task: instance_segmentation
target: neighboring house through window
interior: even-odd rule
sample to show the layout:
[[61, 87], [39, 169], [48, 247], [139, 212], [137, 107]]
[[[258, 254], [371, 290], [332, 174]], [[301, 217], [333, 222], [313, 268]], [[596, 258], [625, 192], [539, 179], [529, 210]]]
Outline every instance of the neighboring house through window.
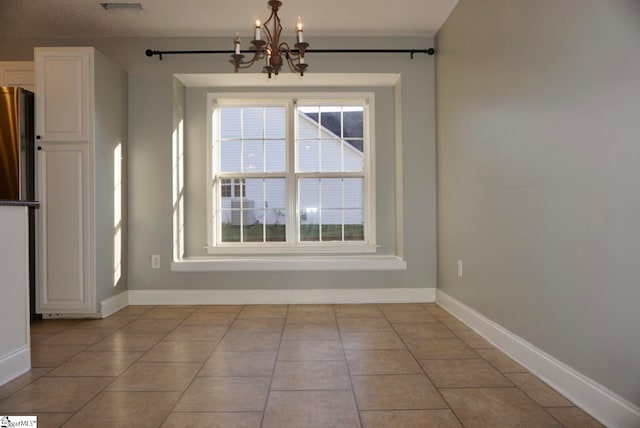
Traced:
[[242, 252], [375, 252], [374, 189], [372, 158], [373, 149], [371, 122], [373, 94], [362, 94], [310, 94], [270, 95], [259, 98], [228, 94], [209, 94], [211, 126], [210, 199], [210, 224], [209, 251], [213, 253]]
[[234, 179], [221, 179], [220, 184], [220, 189], [221, 197], [244, 197], [246, 193], [246, 182], [242, 179], [238, 180]]

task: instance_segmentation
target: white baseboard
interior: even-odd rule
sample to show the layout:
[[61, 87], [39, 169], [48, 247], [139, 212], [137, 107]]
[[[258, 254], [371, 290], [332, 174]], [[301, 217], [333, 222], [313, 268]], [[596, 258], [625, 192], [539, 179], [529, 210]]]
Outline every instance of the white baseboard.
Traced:
[[502, 350], [523, 366], [606, 426], [612, 428], [635, 428], [640, 427], [640, 408], [629, 402], [623, 398], [532, 345], [441, 290], [436, 290], [436, 302], [479, 334]]
[[0, 360], [0, 385], [4, 385], [14, 379], [30, 370], [31, 368], [30, 347], [26, 345], [13, 352], [4, 356]]
[[129, 305], [129, 291], [125, 291], [101, 301], [100, 311], [102, 318], [105, 318], [121, 309], [122, 309]]
[[384, 289], [310, 289], [243, 290], [128, 290], [128, 297], [129, 305], [184, 305], [215, 304], [223, 305], [234, 304], [330, 304], [353, 303], [426, 303], [435, 301], [435, 288], [386, 288]]

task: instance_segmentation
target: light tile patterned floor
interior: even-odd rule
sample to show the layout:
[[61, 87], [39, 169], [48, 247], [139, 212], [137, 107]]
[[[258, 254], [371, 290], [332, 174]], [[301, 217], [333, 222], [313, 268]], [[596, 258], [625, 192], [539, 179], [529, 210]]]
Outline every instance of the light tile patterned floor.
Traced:
[[32, 371], [0, 388], [0, 415], [38, 415], [39, 427], [262, 427], [266, 428], [363, 427], [597, 427], [602, 426], [548, 386], [435, 304], [367, 304], [359, 305], [157, 306], [130, 306], [103, 320], [46, 320], [32, 324]]

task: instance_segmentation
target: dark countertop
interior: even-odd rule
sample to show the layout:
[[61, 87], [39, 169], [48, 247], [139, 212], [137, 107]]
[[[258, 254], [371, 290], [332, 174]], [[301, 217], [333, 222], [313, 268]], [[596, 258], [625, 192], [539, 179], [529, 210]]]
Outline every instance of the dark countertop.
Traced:
[[36, 201], [16, 200], [1, 200], [0, 198], [0, 206], [15, 206], [38, 207], [40, 206], [40, 202]]

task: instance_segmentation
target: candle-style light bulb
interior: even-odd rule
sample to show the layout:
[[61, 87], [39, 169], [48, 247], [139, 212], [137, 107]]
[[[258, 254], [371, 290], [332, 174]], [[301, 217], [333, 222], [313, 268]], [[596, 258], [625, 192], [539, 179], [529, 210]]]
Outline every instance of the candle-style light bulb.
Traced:
[[237, 55], [241, 54], [240, 53], [240, 44], [241, 42], [240, 37], [238, 32], [237, 32], [234, 39], [235, 53]]
[[255, 40], [260, 40], [261, 38], [260, 28], [261, 26], [261, 22], [259, 14], [256, 14], [255, 25]]
[[296, 30], [298, 43], [303, 43], [304, 39], [303, 38], [303, 24], [302, 20], [300, 16], [298, 16], [296, 24]]

